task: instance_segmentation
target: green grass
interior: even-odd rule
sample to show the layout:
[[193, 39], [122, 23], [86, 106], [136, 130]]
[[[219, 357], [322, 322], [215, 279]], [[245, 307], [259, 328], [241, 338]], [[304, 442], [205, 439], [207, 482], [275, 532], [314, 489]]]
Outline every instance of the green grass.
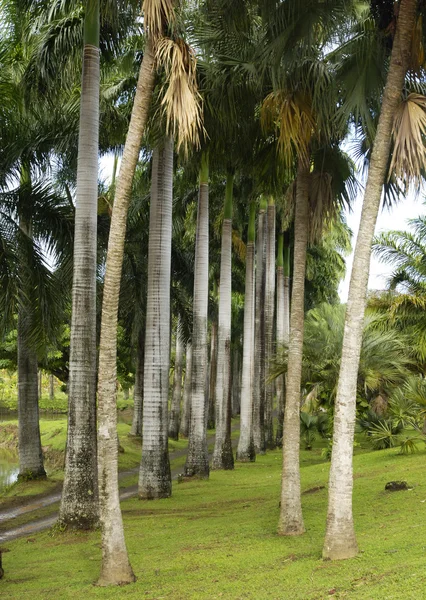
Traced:
[[[138, 582], [125, 588], [107, 589], [92, 586], [100, 571], [100, 532], [79, 534], [44, 533], [9, 543], [10, 552], [2, 556], [6, 577], [0, 582], [2, 598], [60, 599], [73, 598], [137, 598], [185, 600], [194, 599], [314, 600], [332, 597], [352, 599], [417, 599], [425, 597], [426, 527], [426, 476], [424, 453], [401, 457], [395, 449], [368, 453], [358, 447], [354, 462], [355, 485], [354, 510], [360, 553], [355, 559], [341, 562], [322, 562], [321, 554], [325, 525], [327, 496], [325, 488], [302, 496], [306, 534], [297, 538], [284, 538], [276, 535], [279, 507], [281, 468], [280, 452], [272, 452], [258, 458], [255, 464], [237, 464], [234, 472], [212, 472], [210, 481], [194, 481], [174, 485], [172, 497], [166, 500], [145, 502], [134, 499], [122, 503], [126, 535], [131, 560]], [[318, 486], [326, 486], [329, 464], [321, 460], [319, 443], [312, 452], [302, 451], [302, 489], [306, 491]], [[414, 486], [412, 491], [390, 493], [383, 491], [386, 481], [404, 479]]]

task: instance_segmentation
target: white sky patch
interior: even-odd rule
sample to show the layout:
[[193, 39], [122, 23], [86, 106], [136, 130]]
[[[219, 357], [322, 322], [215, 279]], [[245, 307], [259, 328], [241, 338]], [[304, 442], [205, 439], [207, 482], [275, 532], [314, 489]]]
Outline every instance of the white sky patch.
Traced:
[[[380, 211], [376, 226], [376, 234], [391, 230], [409, 230], [407, 220], [414, 218], [426, 213], [426, 207], [422, 203], [424, 200], [424, 194], [419, 194], [416, 198], [413, 193], [409, 193], [405, 199], [401, 199], [396, 205], [389, 209], [385, 208]], [[381, 262], [373, 255], [370, 264], [370, 273], [368, 286], [370, 290], [385, 289], [387, 280], [392, 271], [392, 266]], [[352, 212], [346, 212], [346, 216], [347, 222], [353, 233], [352, 245], [354, 250], [355, 247], [361, 214], [363, 195], [363, 191], [357, 198]], [[339, 294], [342, 302], [347, 302], [353, 259], [353, 251], [350, 256], [346, 259], [347, 269], [346, 276], [339, 286]]]

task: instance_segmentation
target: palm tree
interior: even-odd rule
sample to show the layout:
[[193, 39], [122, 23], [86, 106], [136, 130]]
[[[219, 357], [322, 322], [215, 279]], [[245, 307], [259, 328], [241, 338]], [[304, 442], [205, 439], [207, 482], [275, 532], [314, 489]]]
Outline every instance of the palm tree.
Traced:
[[180, 423], [180, 432], [184, 437], [188, 437], [189, 433], [191, 409], [191, 398], [192, 376], [192, 345], [189, 341], [186, 345], [186, 365], [185, 372], [183, 396], [182, 411]]
[[221, 254], [219, 300], [218, 333], [218, 347], [216, 393], [216, 433], [212, 464], [212, 469], [233, 469], [234, 465], [233, 454], [230, 433], [230, 421], [231, 417], [230, 396], [231, 338], [231, 281], [232, 241], [232, 210], [234, 173], [228, 173], [226, 183], [224, 214], [222, 229], [222, 239]]
[[128, 435], [135, 436], [142, 436], [143, 399], [144, 381], [144, 347], [145, 343], [144, 336], [140, 335], [137, 342], [136, 351], [135, 380], [134, 387], [134, 405], [131, 429]]
[[265, 385], [265, 342], [264, 319], [266, 267], [266, 228], [267, 224], [266, 219], [267, 200], [261, 197], [258, 218], [258, 229], [256, 245], [255, 296], [255, 332], [254, 365], [253, 406], [253, 436], [255, 449], [256, 453], [265, 453], [264, 425], [264, 407]]
[[[134, 173], [139, 156], [141, 142], [147, 119], [154, 82], [154, 51], [159, 62], [164, 65], [169, 86], [164, 91], [163, 104], [167, 117], [167, 132], [178, 136], [178, 145], [195, 142], [198, 138], [199, 117], [200, 109], [196, 90], [194, 57], [185, 44], [163, 37], [164, 31], [175, 18], [173, 0], [144, 0], [144, 14], [148, 37], [140, 73], [121, 165], [116, 187], [107, 254], [102, 314], [98, 385], [99, 425], [99, 469], [101, 497], [101, 520], [103, 527], [103, 561], [100, 582], [115, 584], [135, 579], [128, 561], [118, 497], [116, 429], [116, 343], [118, 304], [127, 216]], [[141, 468], [140, 488], [147, 484], [145, 464]], [[167, 425], [167, 411], [157, 432]], [[141, 489], [142, 494], [160, 493], [159, 489], [150, 491]], [[115, 531], [108, 529], [110, 523], [116, 523]], [[165, 445], [161, 438], [157, 443], [157, 448]], [[118, 545], [120, 549], [119, 553], [110, 550]], [[143, 378], [148, 382], [146, 370]], [[116, 561], [118, 553], [121, 561]]]
[[309, 166], [303, 158], [299, 163], [296, 184], [296, 192], [294, 226], [294, 264], [290, 319], [290, 331], [288, 351], [289, 358], [288, 362], [286, 388], [286, 401], [284, 417], [283, 460], [281, 507], [278, 533], [285, 535], [297, 535], [304, 532], [300, 493], [299, 449], [300, 439], [299, 417], [304, 318], [304, 291], [306, 256], [308, 240], [309, 222]]
[[[280, 232], [278, 239], [277, 264], [277, 306], [276, 329], [276, 338], [277, 350], [281, 350], [288, 346], [289, 341], [290, 319], [290, 290], [289, 286], [290, 266], [290, 256], [288, 242], [288, 233]], [[285, 397], [285, 377], [283, 373], [276, 378], [277, 401], [278, 413], [276, 439], [277, 446], [282, 446]]]
[[144, 391], [143, 408], [143, 441], [138, 490], [139, 497], [144, 499], [163, 498], [171, 495], [171, 476], [168, 452], [168, 404], [170, 345], [170, 284], [171, 262], [173, 181], [173, 141], [167, 137], [161, 146], [154, 149], [153, 158], [150, 215], [150, 236], [148, 256], [148, 281], [145, 341]]
[[180, 410], [182, 390], [182, 378], [183, 356], [184, 346], [181, 334], [180, 316], [179, 315], [176, 330], [176, 345], [174, 369], [172, 403], [170, 413], [168, 431], [168, 436], [175, 440], [179, 439]]
[[96, 290], [97, 242], [98, 168], [100, 58], [99, 53], [99, 0], [87, 0], [84, 24], [84, 41], [81, 91], [76, 200], [71, 324], [68, 422], [64, 480], [59, 517], [62, 523], [78, 528], [92, 528], [98, 523], [97, 459], [96, 434]]
[[255, 299], [254, 295], [255, 285], [254, 271], [255, 245], [255, 228], [256, 204], [252, 201], [250, 205], [250, 210], [246, 254], [246, 270], [244, 316], [244, 334], [242, 379], [240, 433], [237, 452], [237, 460], [243, 462], [250, 461], [254, 461], [256, 457], [253, 438], [253, 395], [254, 373], [254, 319]]
[[209, 175], [209, 161], [207, 152], [202, 152], [199, 182], [199, 194], [197, 218], [197, 227], [194, 274], [193, 325], [192, 346], [192, 372], [189, 439], [187, 459], [185, 465], [185, 472], [187, 476], [209, 477], [209, 467], [206, 428], [206, 414], [205, 391], [207, 368], [207, 324], [208, 302], [209, 219], [209, 191], [208, 187]]
[[352, 509], [352, 463], [357, 377], [362, 335], [362, 326], [366, 299], [372, 241], [390, 154], [394, 116], [397, 112], [406, 74], [410, 61], [412, 33], [415, 22], [417, 4], [416, 0], [401, 0], [388, 73], [382, 99], [379, 120], [370, 162], [359, 231], [356, 246], [346, 313], [345, 326], [338, 388], [336, 398], [332, 458], [329, 483], [329, 496], [327, 526], [323, 552], [324, 558], [337, 559], [349, 558], [357, 554], [358, 548], [354, 531]]
[[[267, 230], [268, 232], [266, 246], [266, 270], [265, 293], [265, 356], [266, 368], [268, 369], [274, 353], [274, 327], [275, 305], [275, 257], [276, 253], [275, 248], [276, 234], [275, 211], [275, 204], [273, 196], [269, 196], [267, 215], [268, 225]], [[267, 377], [267, 381], [265, 387], [265, 402], [264, 406], [265, 416], [265, 443], [267, 449], [275, 449], [275, 441], [273, 429], [273, 404], [275, 383]]]

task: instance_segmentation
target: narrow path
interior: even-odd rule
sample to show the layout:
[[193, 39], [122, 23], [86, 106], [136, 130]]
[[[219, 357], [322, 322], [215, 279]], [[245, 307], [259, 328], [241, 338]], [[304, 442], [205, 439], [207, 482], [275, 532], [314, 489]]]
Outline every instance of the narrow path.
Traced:
[[[40, 532], [51, 527], [56, 521], [58, 517], [58, 513], [56, 510], [55, 513], [46, 517], [35, 519], [28, 523], [11, 529], [0, 534], [0, 545], [6, 542], [22, 537]], [[0, 513], [0, 525], [19, 516], [42, 509], [59, 502], [61, 497], [61, 492], [58, 492], [21, 506], [8, 509]], [[120, 500], [125, 500], [136, 496], [138, 491], [138, 486], [134, 485], [124, 488], [120, 493]], [[139, 466], [129, 470], [119, 473], [119, 479], [135, 474], [139, 473]], [[169, 454], [171, 459], [176, 459], [186, 455], [188, 449], [184, 449]], [[176, 480], [178, 476], [182, 471], [182, 467], [177, 467], [171, 470], [172, 480]], [[208, 445], [214, 441], [214, 435], [207, 437]], [[232, 425], [232, 431], [238, 430], [239, 423]], [[238, 439], [232, 440], [233, 447], [236, 446]]]

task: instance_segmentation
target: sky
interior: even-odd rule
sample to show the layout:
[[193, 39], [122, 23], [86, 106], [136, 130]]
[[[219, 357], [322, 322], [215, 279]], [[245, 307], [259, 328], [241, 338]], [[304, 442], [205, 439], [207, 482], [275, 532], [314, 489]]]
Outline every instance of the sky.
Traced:
[[[413, 194], [409, 194], [405, 199], [401, 199], [397, 205], [390, 209], [385, 208], [380, 211], [377, 222], [376, 229], [376, 234], [390, 230], [405, 230], [409, 229], [407, 220], [426, 213], [426, 205], [423, 204], [424, 196], [422, 193], [416, 199]], [[386, 286], [386, 280], [393, 268], [379, 261], [372, 255], [370, 266], [369, 289], [384, 289]], [[359, 195], [355, 203], [354, 209], [351, 213], [347, 212], [346, 215], [347, 222], [353, 233], [352, 247], [355, 248], [356, 238], [359, 226], [362, 206], [362, 195]], [[339, 285], [339, 294], [342, 302], [346, 302], [348, 294], [353, 257], [353, 253], [346, 259], [347, 269], [345, 280]]]

